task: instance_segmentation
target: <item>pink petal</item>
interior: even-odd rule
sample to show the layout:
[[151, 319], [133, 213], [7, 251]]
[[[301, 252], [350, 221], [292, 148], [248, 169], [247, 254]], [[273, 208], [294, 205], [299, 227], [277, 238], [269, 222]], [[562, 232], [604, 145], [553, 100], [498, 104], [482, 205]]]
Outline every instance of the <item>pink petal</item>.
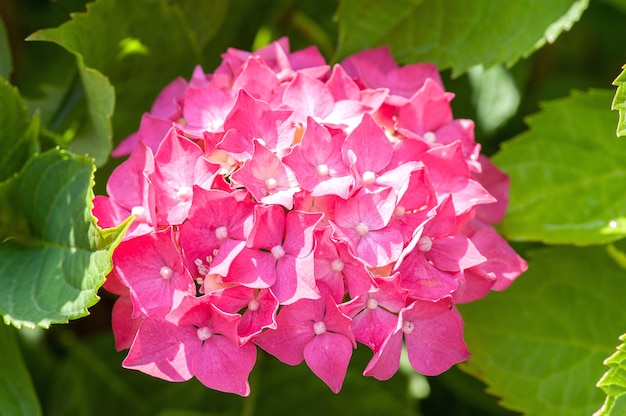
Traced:
[[334, 393], [338, 393], [341, 389], [352, 353], [352, 344], [349, 339], [342, 335], [330, 332], [326, 332], [316, 336], [304, 347], [303, 355], [306, 362], [309, 367], [321, 380], [325, 382]]
[[419, 300], [415, 302], [401, 312], [399, 325], [403, 325], [407, 322], [411, 322], [412, 332], [404, 334], [410, 363], [415, 370], [425, 375], [432, 376], [440, 374], [447, 370], [453, 365], [468, 359], [470, 354], [463, 340], [463, 322], [457, 309], [451, 303], [450, 298], [445, 298], [437, 302], [432, 302]]
[[211, 389], [246, 396], [250, 395], [250, 386], [248, 380], [249, 375], [256, 361], [256, 347], [251, 344], [246, 344], [239, 347], [225, 337], [216, 335], [207, 339], [193, 361], [193, 371], [198, 380]]
[[192, 365], [193, 358], [197, 353], [201, 345], [194, 328], [188, 327], [180, 327], [165, 320], [164, 315], [169, 311], [165, 309], [146, 318], [141, 324], [127, 356], [122, 363], [123, 367], [138, 370], [155, 377], [170, 381], [180, 382], [188, 380], [193, 376]]

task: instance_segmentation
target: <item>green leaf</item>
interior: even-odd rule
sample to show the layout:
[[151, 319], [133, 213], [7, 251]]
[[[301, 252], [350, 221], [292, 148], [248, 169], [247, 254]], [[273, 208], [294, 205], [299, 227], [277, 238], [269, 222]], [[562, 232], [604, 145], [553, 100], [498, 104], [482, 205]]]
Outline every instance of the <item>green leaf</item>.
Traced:
[[0, 409], [3, 416], [21, 416], [32, 415], [34, 416], [42, 414], [38, 399], [33, 386], [32, 380], [24, 363], [19, 347], [15, 329], [0, 323], [0, 369]]
[[48, 327], [52, 323], [62, 323], [88, 314], [87, 308], [98, 302], [97, 290], [104, 282], [105, 276], [112, 269], [111, 257], [112, 251], [119, 242], [129, 223], [125, 223], [114, 229], [104, 232], [97, 227], [95, 218], [91, 214], [92, 189], [94, 166], [90, 159], [54, 149], [31, 159], [17, 176], [2, 184], [0, 188], [0, 229], [2, 236], [0, 247], [0, 312], [7, 324]]
[[4, 79], [0, 78], [0, 129], [0, 183], [19, 170], [29, 157], [36, 151], [39, 126], [37, 115], [31, 120], [17, 89], [13, 87]]
[[616, 352], [603, 362], [609, 369], [598, 382], [597, 387], [601, 388], [607, 395], [606, 399], [601, 409], [593, 415], [600, 416], [618, 416], [626, 414], [626, 334], [623, 334], [620, 338], [621, 343]]
[[0, 78], [8, 79], [12, 71], [12, 57], [7, 33], [5, 25], [0, 15]]
[[617, 136], [626, 136], [626, 65], [624, 65], [622, 73], [616, 78], [613, 84], [618, 87], [613, 100], [611, 109], [613, 110], [619, 111], [619, 119], [617, 129]]
[[587, 93], [574, 92], [570, 97], [543, 103], [541, 112], [527, 119], [530, 130], [503, 144], [502, 149], [493, 159], [498, 166], [510, 175], [512, 181], [509, 210], [499, 229], [509, 240], [542, 241], [555, 244], [568, 243], [584, 245], [610, 242], [626, 236], [626, 194], [623, 189], [626, 176], [626, 144], [616, 139], [614, 133], [614, 115], [609, 111], [612, 92], [608, 91], [591, 91]]
[[433, 62], [442, 68], [452, 68], [454, 76], [458, 76], [474, 65], [483, 65], [486, 69], [501, 62], [510, 66], [522, 57], [526, 57], [547, 42], [553, 42], [563, 30], [569, 30], [588, 6], [588, 0], [525, 0], [511, 1], [489, 0], [444, 0], [438, 1], [406, 0], [382, 1], [370, 0], [357, 2], [342, 0], [337, 13], [340, 29], [338, 56], [342, 57], [373, 46], [389, 45], [397, 59], [402, 62]]
[[571, 247], [554, 247], [531, 252], [529, 256], [529, 270], [516, 281], [507, 291], [491, 294], [482, 301], [460, 306], [465, 322], [465, 338], [473, 357], [461, 368], [484, 381], [492, 394], [502, 397], [501, 403], [504, 407], [534, 415], [565, 416], [588, 416], [599, 408], [603, 399], [601, 391], [595, 387], [595, 383], [605, 371], [602, 361], [613, 352], [616, 337], [623, 332], [626, 312], [623, 306], [623, 294], [626, 287], [624, 272], [611, 258], [604, 247], [575, 248]]
[[[209, 7], [213, 3], [199, 0], [187, 0], [180, 4], [166, 0], [115, 0], [101, 1], [88, 4], [86, 13], [74, 13], [71, 20], [56, 28], [37, 31], [28, 39], [55, 42], [76, 55], [79, 71], [86, 95], [90, 117], [90, 124], [80, 128], [77, 137], [69, 148], [78, 152], [86, 152], [95, 157], [99, 166], [106, 160], [111, 149], [111, 116], [114, 102], [113, 130], [117, 141], [136, 130], [139, 125], [141, 114], [149, 109], [159, 91], [178, 76], [189, 77], [192, 69], [200, 59], [200, 42], [206, 42], [214, 35], [224, 17], [222, 0], [217, 8]], [[200, 28], [200, 20], [206, 29]], [[115, 100], [112, 92], [115, 86]]]

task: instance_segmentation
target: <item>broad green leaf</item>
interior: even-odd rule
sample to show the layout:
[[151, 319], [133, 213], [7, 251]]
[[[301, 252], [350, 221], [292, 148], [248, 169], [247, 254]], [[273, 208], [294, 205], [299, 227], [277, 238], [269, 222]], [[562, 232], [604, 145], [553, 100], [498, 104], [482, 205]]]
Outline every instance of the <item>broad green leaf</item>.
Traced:
[[41, 410], [37, 396], [35, 392], [31, 378], [25, 365], [19, 347], [15, 329], [0, 323], [0, 367], [3, 371], [0, 371], [0, 410], [3, 416], [23, 416], [30, 415], [34, 416], [41, 415]]
[[594, 386], [606, 369], [601, 362], [614, 351], [615, 340], [623, 331], [626, 320], [626, 310], [623, 306], [623, 294], [626, 289], [626, 278], [623, 271], [611, 258], [604, 247], [575, 248], [571, 247], [556, 247], [534, 251], [529, 254], [529, 269], [506, 292], [492, 293], [484, 300], [460, 307], [465, 321], [465, 338], [473, 356], [461, 368], [484, 381], [492, 394], [501, 397], [504, 407], [534, 415], [557, 416], [588, 416], [599, 408], [603, 399], [602, 392]]
[[30, 156], [36, 151], [39, 125], [37, 115], [31, 121], [23, 102], [17, 89], [13, 87], [1, 77], [0, 79], [0, 183], [18, 171]]
[[402, 0], [384, 1], [370, 0], [357, 2], [342, 0], [337, 13], [340, 29], [338, 57], [342, 58], [357, 51], [379, 45], [389, 45], [395, 57], [402, 62], [433, 62], [442, 68], [452, 68], [453, 76], [458, 76], [473, 66], [482, 64], [486, 69], [500, 62], [511, 66], [522, 57], [526, 57], [547, 42], [553, 42], [563, 30], [569, 30], [588, 6], [588, 0], [525, 0], [511, 1], [489, 0]]
[[498, 166], [510, 175], [512, 181], [509, 210], [499, 229], [511, 240], [540, 241], [551, 243], [570, 243], [583, 245], [610, 242], [626, 236], [626, 196], [624, 185], [626, 178], [626, 143], [616, 139], [614, 132], [614, 113], [609, 112], [612, 92], [596, 90], [585, 93], [575, 92], [569, 97], [544, 103], [541, 112], [528, 118], [530, 130], [503, 144], [502, 149], [493, 159]]
[[13, 228], [0, 223], [0, 231], [4, 231], [0, 247], [0, 312], [7, 324], [48, 327], [52, 323], [62, 323], [88, 314], [87, 308], [98, 301], [97, 291], [112, 267], [111, 252], [121, 239], [127, 223], [121, 225], [115, 229], [103, 231], [97, 227], [91, 212], [92, 189], [94, 167], [90, 159], [54, 149], [30, 159], [16, 177], [10, 179], [0, 187], [0, 219], [10, 224], [19, 224]]
[[10, 46], [7, 33], [6, 28], [2, 19], [0, 15], [0, 78], [8, 79], [12, 71], [12, 58], [11, 53]]
[[168, 0], [171, 6], [179, 8], [186, 21], [189, 28], [195, 37], [198, 45], [202, 47], [212, 38], [216, 35], [226, 17], [229, 10], [230, 0], [214, 0], [210, 1], [200, 0]]
[[618, 87], [612, 104], [612, 109], [619, 111], [619, 119], [617, 129], [617, 136], [626, 136], [626, 65], [624, 65], [622, 73], [616, 78], [613, 84]]
[[615, 353], [605, 360], [604, 364], [610, 368], [602, 377], [597, 385], [600, 388], [606, 393], [607, 397], [601, 409], [593, 415], [600, 416], [618, 416], [626, 414], [626, 333], [620, 337], [621, 343]]
[[[216, 9], [207, 6], [212, 3], [196, 0], [187, 0], [180, 4], [166, 0], [134, 0], [130, 2], [123, 0], [101, 0], [87, 5], [86, 13], [72, 13], [72, 19], [57, 28], [41, 30], [30, 36], [29, 40], [42, 40], [57, 43], [76, 55], [79, 71], [86, 95], [90, 117], [90, 124], [80, 128], [76, 139], [70, 144], [70, 149], [95, 156], [99, 165], [107, 158], [111, 148], [111, 112], [115, 101], [115, 114], [112, 121], [116, 142], [138, 129], [141, 114], [149, 109], [159, 91], [178, 76], [189, 77], [192, 69], [200, 59], [200, 42], [205, 42], [214, 35], [222, 20], [224, 6], [220, 3]], [[206, 30], [201, 30], [199, 21], [205, 25]], [[113, 93], [113, 85], [115, 89], [115, 99]]]

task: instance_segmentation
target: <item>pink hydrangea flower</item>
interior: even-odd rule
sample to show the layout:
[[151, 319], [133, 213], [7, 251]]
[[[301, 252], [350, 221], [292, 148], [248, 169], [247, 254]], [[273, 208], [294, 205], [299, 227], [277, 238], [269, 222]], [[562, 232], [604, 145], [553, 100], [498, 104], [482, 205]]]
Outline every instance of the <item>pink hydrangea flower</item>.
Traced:
[[151, 109], [143, 115], [137, 131], [122, 142], [113, 155], [131, 155], [110, 175], [106, 196], [95, 197], [93, 213], [102, 227], [116, 226], [132, 216], [132, 226], [113, 255], [114, 267], [103, 287], [118, 296], [111, 319], [118, 349], [130, 349], [123, 365], [169, 381], [183, 381], [195, 377], [209, 388], [246, 396], [251, 392], [248, 378], [256, 360], [256, 345], [290, 366], [303, 362], [334, 392], [341, 390], [355, 343], [366, 345], [373, 355], [363, 374], [384, 380], [397, 373], [401, 350], [405, 347], [414, 370], [433, 376], [470, 357], [463, 339], [463, 321], [455, 305], [483, 298], [492, 290], [505, 290], [528, 266], [498, 233], [493, 225], [503, 218], [508, 200], [509, 178], [480, 153], [472, 120], [455, 119], [449, 104], [454, 95], [446, 91], [435, 65], [425, 63], [397, 66], [387, 46], [359, 52], [331, 68], [315, 47], [293, 52], [286, 37], [254, 52], [229, 48], [222, 56], [222, 63], [210, 74], [197, 65], [188, 81], [178, 77], [161, 92]]

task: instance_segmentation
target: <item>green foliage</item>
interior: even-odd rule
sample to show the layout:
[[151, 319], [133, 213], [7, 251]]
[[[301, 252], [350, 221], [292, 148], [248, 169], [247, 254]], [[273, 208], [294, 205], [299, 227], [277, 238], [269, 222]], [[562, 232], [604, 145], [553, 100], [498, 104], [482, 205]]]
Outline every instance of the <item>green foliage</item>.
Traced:
[[603, 247], [578, 248], [556, 247], [531, 252], [529, 256], [529, 270], [508, 291], [492, 294], [480, 302], [464, 305], [461, 310], [466, 322], [466, 340], [473, 355], [461, 368], [486, 382], [491, 393], [501, 397], [503, 406], [533, 415], [566, 416], [588, 416], [602, 404], [602, 393], [588, 380], [598, 380], [604, 371], [601, 361], [613, 351], [616, 337], [622, 332], [626, 314], [620, 297], [613, 296], [617, 287], [623, 287], [624, 270], [614, 262]]
[[[26, 109], [17, 90], [6, 81], [0, 78], [0, 112], [0, 153], [0, 183], [18, 171], [21, 167], [35, 151], [37, 146], [38, 127], [39, 127], [37, 116], [31, 121]], [[2, 227], [1, 216], [0, 218], [0, 231]]]
[[[105, 162], [111, 150], [113, 132], [119, 139], [138, 128], [141, 113], [148, 110], [158, 91], [177, 76], [188, 76], [196, 63], [200, 60], [200, 47], [214, 35], [224, 17], [225, 1], [218, 2], [215, 8], [211, 2], [188, 0], [179, 4], [163, 0], [139, 0], [131, 2], [120, 0], [108, 0], [88, 4], [86, 13], [73, 13], [72, 19], [57, 28], [41, 30], [30, 36], [29, 40], [42, 40], [59, 44], [76, 56], [80, 79], [83, 86], [89, 117], [77, 130], [76, 136], [70, 144], [70, 149], [80, 154], [87, 153], [96, 159], [98, 166]], [[110, 123], [113, 115], [113, 130]], [[80, 100], [75, 105], [82, 105]]]
[[41, 415], [40, 405], [31, 380], [29, 372], [24, 363], [17, 339], [16, 334], [16, 330], [0, 323], [0, 368], [3, 368], [0, 372], [0, 408], [3, 416], [13, 416], [30, 415], [34, 416]]
[[450, 0], [434, 1], [412, 0], [397, 0], [386, 2], [369, 0], [360, 2], [343, 1], [337, 14], [341, 28], [338, 56], [342, 57], [373, 45], [389, 45], [398, 59], [403, 62], [435, 62], [442, 68], [453, 68], [453, 76], [458, 76], [473, 66], [480, 65], [486, 68], [501, 63], [511, 66], [521, 58], [529, 55], [547, 42], [554, 42], [561, 32], [570, 28], [580, 17], [588, 5], [588, 0], [552, 0], [548, 1], [532, 0], [517, 1], [479, 0]]
[[6, 28], [2, 19], [0, 19], [0, 78], [7, 79], [12, 71], [12, 59], [6, 31]]
[[617, 136], [626, 136], [626, 64], [623, 68], [624, 70], [615, 80], [613, 84], [618, 87], [611, 108], [615, 110], [619, 111], [619, 120], [617, 128]]
[[111, 253], [120, 240], [128, 224], [124, 223], [119, 228], [103, 231], [99, 229], [91, 212], [93, 164], [90, 159], [57, 150], [52, 150], [31, 159], [15, 177], [0, 186], [1, 218], [8, 224], [20, 224], [19, 228], [3, 232], [0, 248], [0, 312], [7, 324], [48, 327], [52, 323], [60, 323], [86, 315], [88, 307], [94, 304], [98, 299], [96, 292], [103, 283], [106, 275], [112, 268]]
[[626, 333], [620, 337], [621, 344], [618, 346], [617, 351], [603, 363], [610, 368], [602, 377], [596, 386], [601, 388], [607, 395], [605, 402], [602, 407], [595, 415], [600, 416], [616, 416], [626, 414], [626, 344]]
[[541, 112], [527, 119], [530, 130], [503, 145], [502, 150], [492, 160], [512, 177], [511, 202], [506, 218], [499, 229], [509, 238], [526, 241], [542, 241], [550, 243], [595, 244], [610, 242], [626, 236], [626, 199], [621, 178], [626, 174], [626, 145], [614, 139], [614, 115], [609, 112], [611, 96], [610, 91], [593, 91], [586, 93], [574, 92], [571, 97], [544, 103]]

